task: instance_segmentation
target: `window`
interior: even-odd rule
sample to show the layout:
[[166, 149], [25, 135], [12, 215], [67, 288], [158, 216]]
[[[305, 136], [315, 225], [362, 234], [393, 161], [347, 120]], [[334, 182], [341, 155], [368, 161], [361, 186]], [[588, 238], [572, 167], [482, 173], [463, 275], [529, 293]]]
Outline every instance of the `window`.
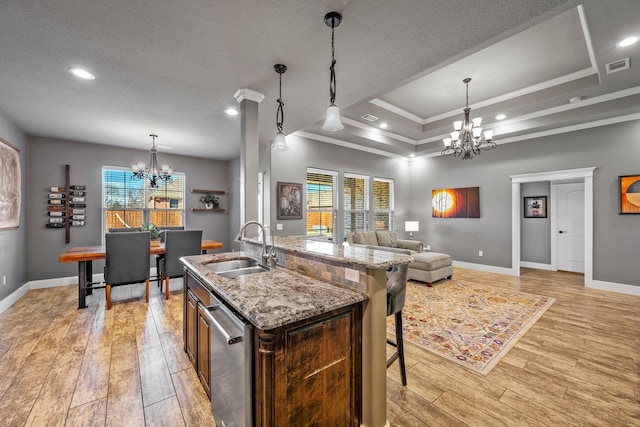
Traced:
[[394, 181], [392, 180], [380, 178], [374, 178], [373, 183], [373, 196], [374, 226], [374, 230], [393, 230], [394, 199]]
[[344, 215], [344, 234], [358, 230], [368, 230], [369, 194], [369, 177], [355, 174], [345, 173], [344, 176], [343, 193]]
[[337, 218], [337, 182], [338, 172], [307, 168], [307, 175], [306, 191], [307, 195], [307, 235], [324, 235], [329, 237], [333, 237], [334, 227], [334, 218]]
[[138, 228], [144, 223], [150, 222], [159, 227], [176, 226], [184, 226], [185, 211], [184, 202], [184, 174], [173, 172], [174, 181], [168, 184], [162, 182], [158, 188], [150, 188], [148, 180], [132, 180], [132, 173], [129, 169], [116, 167], [103, 167], [103, 228], [106, 233], [111, 228]]

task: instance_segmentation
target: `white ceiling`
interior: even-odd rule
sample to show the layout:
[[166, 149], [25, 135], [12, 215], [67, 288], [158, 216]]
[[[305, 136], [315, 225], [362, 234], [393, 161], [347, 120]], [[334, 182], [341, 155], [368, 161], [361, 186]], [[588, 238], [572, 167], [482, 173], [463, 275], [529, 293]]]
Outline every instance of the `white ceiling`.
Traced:
[[[465, 98], [463, 78], [472, 77], [469, 89], [472, 116], [484, 116], [484, 127], [494, 129], [497, 142], [509, 142], [574, 126], [588, 127], [600, 119], [606, 122], [640, 117], [640, 68], [633, 63], [640, 55], [640, 43], [625, 49], [615, 49], [615, 43], [628, 34], [640, 35], [640, 7], [637, 0], [600, 1], [536, 0], [449, 0], [427, 1], [343, 0], [310, 1], [290, 0], [223, 0], [51, 1], [2, 0], [0, 31], [0, 109], [28, 134], [148, 150], [151, 133], [157, 133], [161, 152], [227, 160], [239, 156], [240, 118], [224, 115], [225, 107], [238, 107], [233, 95], [241, 87], [266, 94], [260, 105], [259, 134], [263, 142], [274, 138], [278, 79], [272, 65], [283, 62], [289, 69], [283, 76], [284, 131], [391, 156], [438, 154], [452, 121], [461, 119]], [[330, 29], [323, 23], [324, 14], [334, 9], [343, 13], [343, 22], [336, 30], [337, 103], [342, 109], [345, 130], [325, 133], [320, 127], [329, 98]], [[608, 75], [603, 71], [606, 63], [630, 56], [631, 69]], [[93, 81], [81, 81], [66, 72], [70, 66], [85, 67], [97, 76]], [[381, 118], [372, 124], [361, 118], [365, 113]], [[500, 123], [493, 118], [500, 111], [509, 117]], [[583, 102], [568, 104], [573, 96], [582, 96]], [[384, 120], [390, 126], [382, 132], [377, 125]]]

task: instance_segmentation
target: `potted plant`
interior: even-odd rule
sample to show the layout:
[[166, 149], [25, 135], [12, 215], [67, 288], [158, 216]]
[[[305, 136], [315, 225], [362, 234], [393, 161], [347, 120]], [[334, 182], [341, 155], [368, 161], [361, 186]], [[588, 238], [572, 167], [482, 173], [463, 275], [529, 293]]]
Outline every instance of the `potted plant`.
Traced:
[[219, 198], [213, 194], [211, 193], [207, 193], [200, 198], [200, 202], [201, 202], [205, 204], [205, 208], [208, 209], [218, 208], [219, 204]]
[[151, 223], [146, 223], [141, 226], [140, 231], [146, 231], [150, 233], [150, 239], [153, 240], [159, 240], [160, 236], [160, 234], [159, 236], [160, 230], [155, 224]]

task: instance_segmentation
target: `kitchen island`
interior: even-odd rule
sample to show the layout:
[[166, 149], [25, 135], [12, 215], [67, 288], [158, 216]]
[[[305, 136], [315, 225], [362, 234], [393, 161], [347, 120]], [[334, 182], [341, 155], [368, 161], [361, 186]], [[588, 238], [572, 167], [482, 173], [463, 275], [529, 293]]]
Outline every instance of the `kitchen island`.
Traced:
[[[311, 423], [315, 420], [321, 424], [384, 426], [386, 422], [386, 267], [410, 262], [410, 256], [362, 248], [337, 246], [331, 243], [288, 237], [276, 237], [273, 243], [278, 264], [271, 271], [232, 278], [221, 277], [209, 268], [208, 264], [239, 258], [262, 260], [263, 244], [255, 240], [245, 239], [243, 252], [185, 257], [183, 261], [187, 272], [185, 291], [185, 328], [196, 319], [199, 327], [206, 314], [197, 314], [212, 301], [205, 301], [210, 291], [252, 328], [252, 353], [245, 353], [253, 363], [252, 393], [256, 395], [252, 411], [255, 425], [280, 425], [303, 416]], [[334, 419], [320, 419], [308, 408], [323, 408], [333, 409], [318, 412], [334, 413]], [[185, 348], [189, 354], [189, 341], [204, 340], [204, 333], [194, 336], [185, 330]], [[205, 378], [200, 374], [202, 381], [216, 382], [211, 378]], [[204, 349], [199, 347], [194, 353], [201, 355]], [[315, 375], [322, 380], [309, 382]], [[195, 367], [200, 371], [206, 371], [206, 367]], [[193, 296], [201, 302], [199, 307]]]

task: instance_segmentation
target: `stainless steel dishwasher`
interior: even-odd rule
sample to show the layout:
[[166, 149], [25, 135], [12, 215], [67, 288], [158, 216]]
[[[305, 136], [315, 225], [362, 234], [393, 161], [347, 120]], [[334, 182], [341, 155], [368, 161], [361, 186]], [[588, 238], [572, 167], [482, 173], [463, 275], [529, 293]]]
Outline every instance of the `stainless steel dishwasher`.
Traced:
[[210, 383], [212, 412], [218, 427], [244, 427], [253, 425], [253, 412], [252, 325], [236, 315], [221, 301], [212, 294], [210, 304], [204, 311], [210, 322]]

